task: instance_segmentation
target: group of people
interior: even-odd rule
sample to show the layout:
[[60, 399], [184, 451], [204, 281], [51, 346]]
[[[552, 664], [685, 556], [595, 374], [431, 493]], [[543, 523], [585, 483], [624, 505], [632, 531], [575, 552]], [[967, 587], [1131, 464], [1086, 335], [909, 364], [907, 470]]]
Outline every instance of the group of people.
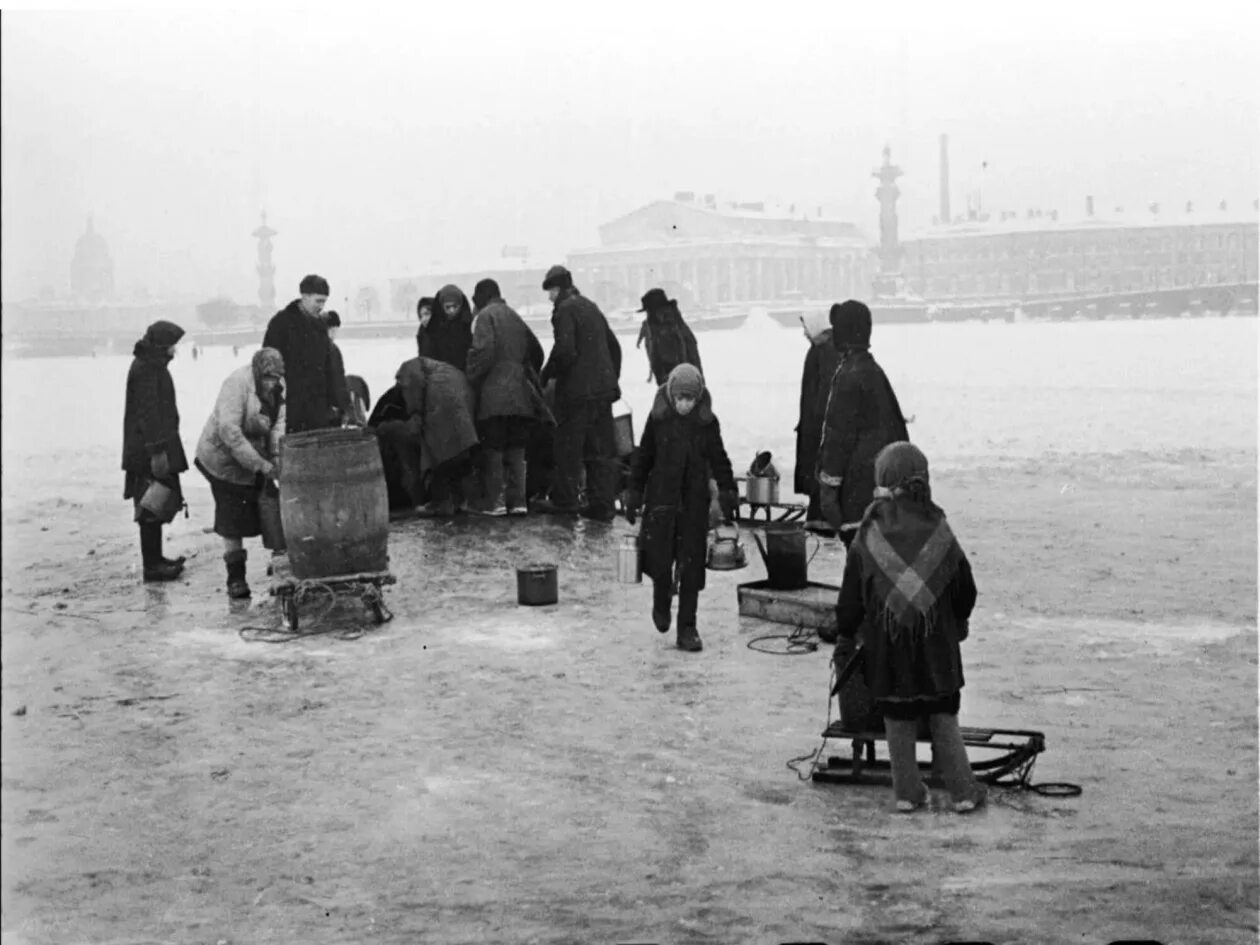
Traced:
[[[714, 491], [724, 519], [735, 519], [741, 498], [701, 368], [698, 347], [675, 302], [657, 288], [643, 296], [644, 341], [657, 394], [619, 485], [612, 405], [620, 397], [621, 347], [598, 306], [579, 292], [565, 267], [553, 266], [542, 283], [553, 304], [554, 345], [549, 355], [490, 278], [477, 282], [471, 301], [453, 284], [418, 302], [417, 356], [399, 366], [395, 386], [378, 400], [365, 424], [378, 435], [387, 476], [421, 516], [454, 515], [460, 508], [495, 516], [542, 512], [612, 521], [618, 492], [627, 521], [640, 525], [643, 571], [653, 580], [652, 623], [662, 634], [675, 627], [677, 648], [693, 652], [703, 649], [696, 625]], [[913, 750], [920, 720], [928, 727], [956, 807], [963, 812], [983, 803], [984, 793], [971, 772], [956, 721], [963, 676], [959, 648], [977, 595], [967, 559], [930, 492], [927, 458], [908, 441], [905, 419], [888, 378], [870, 353], [871, 313], [866, 304], [852, 300], [831, 307], [827, 328], [811, 331], [801, 388], [795, 488], [809, 498], [809, 519], [825, 521], [849, 550], [837, 607], [837, 636], [862, 638], [866, 679], [884, 717], [898, 810], [915, 810], [927, 800]], [[361, 422], [367, 390], [354, 391], [334, 340], [338, 322], [323, 311], [330, 291], [326, 279], [308, 275], [298, 297], [269, 322], [262, 349], [226, 379], [198, 443], [194, 464], [210, 482], [232, 598], [248, 597], [243, 539], [262, 534], [265, 548], [283, 550], [283, 538], [274, 523], [281, 435]], [[136, 346], [127, 385], [123, 458], [126, 497], [134, 500], [146, 580], [170, 580], [180, 575], [184, 560], [163, 557], [161, 529], [183, 504], [178, 478], [187, 468], [168, 363], [184, 330], [170, 322], [156, 322]], [[528, 469], [532, 447], [544, 436], [551, 440], [551, 477], [544, 494], [532, 503]]]

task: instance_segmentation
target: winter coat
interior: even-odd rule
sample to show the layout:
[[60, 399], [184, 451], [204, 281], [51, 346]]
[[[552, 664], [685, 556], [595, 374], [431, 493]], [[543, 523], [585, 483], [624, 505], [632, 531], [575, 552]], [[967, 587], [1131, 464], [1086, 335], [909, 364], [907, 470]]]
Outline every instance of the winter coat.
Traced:
[[886, 444], [909, 439], [903, 415], [894, 392], [883, 371], [867, 350], [849, 350], [841, 358], [832, 380], [826, 409], [818, 463], [818, 482], [825, 485], [839, 485], [839, 503], [842, 519], [846, 524], [860, 520], [874, 493], [874, 459]]
[[576, 289], [570, 288], [562, 291], [555, 304], [552, 317], [554, 344], [549, 358], [541, 374], [541, 382], [545, 385], [552, 377], [557, 380], [556, 405], [558, 414], [563, 412], [566, 406], [592, 400], [615, 401], [620, 398], [619, 378], [621, 369], [621, 348], [605, 317], [596, 304], [580, 295]]
[[123, 427], [122, 469], [130, 474], [143, 477], [150, 474], [151, 458], [165, 451], [172, 476], [189, 468], [180, 437], [178, 412], [174, 385], [168, 367], [171, 358], [167, 346], [149, 344], [141, 340], [133, 349], [134, 359], [127, 375]]
[[[461, 294], [462, 302], [459, 312], [453, 317], [448, 317], [442, 309], [440, 303], [435, 300], [430, 321], [419, 329], [416, 336], [419, 357], [441, 361], [463, 372], [466, 366], [468, 352], [472, 342], [472, 310], [466, 297]], [[449, 286], [439, 292], [446, 291], [454, 287]]]
[[678, 415], [662, 386], [658, 390], [631, 467], [628, 491], [642, 498], [642, 524], [640, 532], [644, 571], [655, 581], [672, 581], [676, 558], [680, 573], [704, 588], [710, 506], [710, 479], [716, 480], [719, 491], [736, 492], [732, 468], [723, 444], [719, 421], [712, 411], [709, 392], [703, 392], [699, 401], [687, 416]]
[[319, 317], [306, 314], [300, 307], [300, 300], [294, 300], [269, 321], [262, 346], [278, 349], [284, 359], [287, 419], [287, 433], [297, 433], [336, 425], [340, 405], [344, 399], [344, 371], [339, 371], [334, 359], [333, 346], [325, 325]]
[[698, 347], [694, 333], [686, 324], [677, 308], [671, 307], [658, 313], [649, 313], [644, 323], [640, 336], [645, 340], [650, 369], [657, 384], [663, 384], [672, 370], [681, 363], [688, 363], [702, 370]]
[[895, 638], [889, 633], [888, 624], [881, 616], [882, 608], [867, 568], [865, 556], [851, 552], [847, 556], [836, 612], [838, 634], [850, 639], [859, 634], [863, 647], [865, 680], [873, 698], [898, 700], [931, 699], [956, 693], [965, 685], [959, 644], [968, 636], [968, 620], [976, 603], [977, 591], [972, 572], [965, 555], [935, 608], [930, 632], [900, 632]]
[[[404, 461], [394, 440], [388, 437], [381, 436], [377, 439], [385, 476], [390, 510], [395, 510], [414, 507], [415, 503], [405, 487], [406, 478]], [[379, 398], [367, 421], [368, 427], [374, 430], [382, 424], [392, 420], [406, 421], [407, 417], [405, 401], [401, 388], [396, 383]]]
[[331, 381], [333, 385], [336, 404], [340, 418], [349, 418], [353, 413], [350, 402], [350, 396], [347, 378], [345, 373], [343, 356], [337, 344], [330, 339], [330, 361]]
[[257, 393], [252, 365], [246, 365], [232, 372], [223, 383], [214, 407], [204, 427], [196, 449], [196, 458], [209, 474], [226, 482], [247, 486], [252, 485], [257, 477], [277, 457], [276, 440], [285, 427], [285, 406], [281, 404], [278, 418], [274, 424], [266, 414]]
[[543, 350], [535, 334], [513, 309], [501, 300], [493, 300], [478, 312], [474, 322], [472, 343], [468, 352], [466, 376], [477, 392], [477, 420], [485, 420], [491, 417], [504, 416], [533, 418], [538, 416], [541, 397], [538, 374], [543, 364]]
[[397, 382], [402, 391], [413, 435], [418, 433], [424, 446], [424, 468], [434, 467], [457, 457], [478, 443], [474, 422], [475, 398], [470, 384], [462, 371], [438, 360], [418, 356], [403, 363], [396, 374]]
[[840, 352], [832, 345], [832, 332], [828, 329], [813, 338], [805, 358], [800, 393], [799, 420], [796, 430], [796, 460], [794, 474], [794, 492], [803, 495], [813, 495], [817, 490], [816, 472], [824, 422], [831, 384], [840, 360]]

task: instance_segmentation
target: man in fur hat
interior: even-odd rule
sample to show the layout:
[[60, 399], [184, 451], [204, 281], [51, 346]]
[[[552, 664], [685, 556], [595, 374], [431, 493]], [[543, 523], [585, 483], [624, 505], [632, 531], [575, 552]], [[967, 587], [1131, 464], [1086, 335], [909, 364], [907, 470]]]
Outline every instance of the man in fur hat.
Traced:
[[874, 494], [874, 464], [876, 455], [889, 443], [909, 440], [905, 420], [890, 382], [869, 351], [872, 322], [870, 309], [861, 301], [849, 300], [831, 307], [832, 343], [839, 354], [839, 362], [831, 382], [822, 433], [817, 472], [821, 511], [830, 525], [838, 531], [847, 549], [857, 525]]

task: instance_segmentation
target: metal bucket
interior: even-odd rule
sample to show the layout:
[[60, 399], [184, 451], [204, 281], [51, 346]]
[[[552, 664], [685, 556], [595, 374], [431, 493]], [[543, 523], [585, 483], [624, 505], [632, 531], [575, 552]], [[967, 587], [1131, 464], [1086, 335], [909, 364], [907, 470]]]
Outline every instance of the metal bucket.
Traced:
[[620, 407], [615, 403], [613, 409], [614, 432], [617, 457], [623, 457], [630, 455], [635, 450], [635, 441], [633, 425], [632, 412], [629, 406], [619, 401]]
[[807, 536], [801, 523], [769, 523], [764, 527], [765, 545], [753, 533], [766, 567], [769, 586], [776, 589], [787, 590], [801, 589], [808, 586], [808, 565], [822, 544], [816, 537], [814, 551], [807, 556]]
[[623, 535], [618, 551], [617, 567], [618, 581], [624, 584], [642, 584], [642, 561], [639, 534]]
[[518, 596], [518, 605], [539, 606], [556, 604], [558, 600], [557, 566], [548, 564], [533, 564], [516, 569]]
[[779, 480], [769, 477], [749, 476], [746, 481], [747, 500], [749, 504], [758, 505], [773, 505], [779, 503]]

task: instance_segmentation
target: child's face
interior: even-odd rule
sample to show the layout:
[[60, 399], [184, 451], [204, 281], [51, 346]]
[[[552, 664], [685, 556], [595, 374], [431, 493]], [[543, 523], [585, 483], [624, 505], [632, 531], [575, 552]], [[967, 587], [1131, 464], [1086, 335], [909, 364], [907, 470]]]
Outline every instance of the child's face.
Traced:
[[673, 400], [673, 404], [676, 411], [679, 415], [684, 416], [690, 413], [695, 406], [696, 402], [694, 398], [683, 396], [676, 396]]

